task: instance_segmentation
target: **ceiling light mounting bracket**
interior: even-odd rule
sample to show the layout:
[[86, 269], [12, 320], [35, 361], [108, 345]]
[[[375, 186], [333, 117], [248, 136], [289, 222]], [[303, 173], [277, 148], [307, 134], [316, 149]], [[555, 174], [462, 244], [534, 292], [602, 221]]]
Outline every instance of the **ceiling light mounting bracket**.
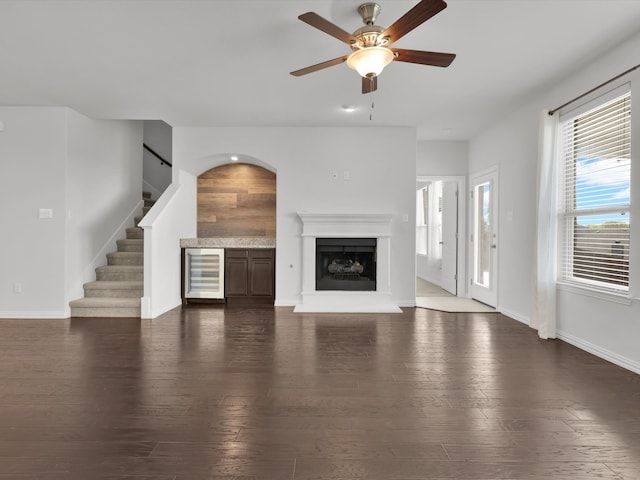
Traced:
[[363, 23], [366, 25], [373, 25], [381, 11], [381, 7], [377, 3], [371, 2], [366, 3], [362, 4], [358, 7], [358, 11], [362, 18]]

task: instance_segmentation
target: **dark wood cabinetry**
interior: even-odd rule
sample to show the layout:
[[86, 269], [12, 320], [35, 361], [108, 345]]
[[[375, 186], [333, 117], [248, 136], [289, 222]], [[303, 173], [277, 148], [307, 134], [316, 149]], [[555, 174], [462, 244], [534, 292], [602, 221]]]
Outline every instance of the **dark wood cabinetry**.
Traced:
[[229, 304], [245, 304], [256, 303], [273, 304], [275, 293], [275, 249], [225, 249], [225, 296]]

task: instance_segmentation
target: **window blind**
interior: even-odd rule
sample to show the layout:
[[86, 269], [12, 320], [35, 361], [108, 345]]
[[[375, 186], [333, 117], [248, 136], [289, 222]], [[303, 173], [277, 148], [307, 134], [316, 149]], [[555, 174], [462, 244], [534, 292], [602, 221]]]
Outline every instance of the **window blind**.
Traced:
[[628, 290], [629, 278], [629, 229], [631, 142], [631, 97], [629, 93], [625, 94], [562, 122], [561, 138], [564, 168], [562, 174], [564, 189], [561, 201], [561, 250], [559, 272], [562, 280], [581, 283], [607, 289]]

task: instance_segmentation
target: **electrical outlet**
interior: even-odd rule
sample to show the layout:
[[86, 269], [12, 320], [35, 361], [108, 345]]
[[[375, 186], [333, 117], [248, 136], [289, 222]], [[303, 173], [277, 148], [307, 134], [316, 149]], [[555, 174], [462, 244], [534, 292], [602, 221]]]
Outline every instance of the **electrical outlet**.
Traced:
[[14, 291], [14, 293], [18, 294], [22, 293], [22, 284], [19, 282], [15, 282], [13, 287]]
[[345, 170], [343, 173], [343, 179], [346, 181], [350, 180], [350, 171]]

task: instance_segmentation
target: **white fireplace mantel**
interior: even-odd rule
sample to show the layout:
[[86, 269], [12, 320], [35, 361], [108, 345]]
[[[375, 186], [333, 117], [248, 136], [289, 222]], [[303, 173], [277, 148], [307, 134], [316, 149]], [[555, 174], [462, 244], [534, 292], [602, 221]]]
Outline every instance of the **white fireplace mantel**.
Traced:
[[[302, 303], [295, 307], [295, 312], [333, 312], [356, 313], [401, 313], [400, 308], [391, 301], [391, 223], [395, 215], [391, 214], [357, 213], [317, 213], [299, 212], [298, 215], [302, 221]], [[316, 238], [377, 238], [376, 291], [317, 291], [315, 285]]]

